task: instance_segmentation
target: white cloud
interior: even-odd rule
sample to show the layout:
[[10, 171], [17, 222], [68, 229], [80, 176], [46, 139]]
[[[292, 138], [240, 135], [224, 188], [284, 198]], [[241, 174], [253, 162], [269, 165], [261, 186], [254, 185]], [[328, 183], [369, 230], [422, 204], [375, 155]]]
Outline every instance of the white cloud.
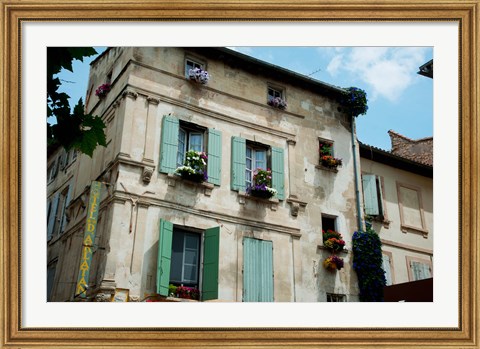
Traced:
[[383, 97], [393, 102], [398, 101], [404, 91], [413, 84], [419, 66], [425, 63], [427, 49], [422, 47], [411, 47], [407, 48], [399, 47], [394, 48], [384, 47], [356, 47], [349, 50], [342, 50], [333, 56], [327, 68], [327, 72], [334, 76], [340, 74], [350, 73], [354, 79], [359, 80], [368, 85], [369, 99], [373, 100], [379, 97]]

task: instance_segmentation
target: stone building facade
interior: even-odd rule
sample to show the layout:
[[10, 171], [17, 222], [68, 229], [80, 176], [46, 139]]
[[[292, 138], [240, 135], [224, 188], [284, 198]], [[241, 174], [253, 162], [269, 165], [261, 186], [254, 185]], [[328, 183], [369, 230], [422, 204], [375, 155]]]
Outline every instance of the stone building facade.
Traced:
[[[108, 49], [92, 63], [86, 100], [86, 112], [101, 116], [106, 125], [107, 147], [97, 147], [92, 158], [80, 154], [71, 165], [64, 229], [48, 241], [48, 257], [51, 264], [49, 301], [91, 300], [102, 301], [118, 300], [141, 301], [151, 300], [178, 301], [169, 290], [169, 284], [199, 289], [201, 301], [239, 302], [244, 301], [307, 302], [358, 301], [357, 279], [351, 267], [351, 235], [358, 229], [356, 203], [351, 119], [338, 108], [343, 90], [227, 49], [217, 48], [145, 48], [119, 47]], [[95, 238], [91, 250], [87, 287], [79, 292], [77, 287], [90, 188], [94, 180], [102, 183]], [[174, 174], [190, 148], [207, 154], [208, 180], [196, 184]], [[323, 261], [332, 253], [323, 247], [322, 231], [328, 228], [341, 232], [346, 243], [346, 251], [339, 254], [344, 260], [344, 268], [333, 272], [323, 268]], [[253, 197], [247, 190], [256, 168], [272, 169], [272, 186], [278, 191], [275, 197], [267, 199]], [[319, 144], [328, 144], [335, 157], [342, 159], [342, 165], [336, 168], [321, 166]], [[192, 81], [187, 72], [194, 68], [200, 68], [209, 72], [208, 83]], [[100, 98], [95, 95], [96, 87], [108, 82], [112, 90]], [[284, 109], [269, 105], [270, 99], [278, 97], [287, 103]], [[52, 153], [49, 161], [54, 162], [59, 156]]]
[[[373, 227], [380, 237], [382, 243], [383, 265], [388, 286], [426, 279], [433, 278], [433, 166], [422, 161], [427, 158], [433, 159], [432, 152], [425, 151], [425, 156], [416, 161], [395, 154], [393, 144], [391, 153], [365, 144], [360, 144], [361, 166], [365, 214], [372, 218]], [[398, 137], [392, 138], [392, 143]]]

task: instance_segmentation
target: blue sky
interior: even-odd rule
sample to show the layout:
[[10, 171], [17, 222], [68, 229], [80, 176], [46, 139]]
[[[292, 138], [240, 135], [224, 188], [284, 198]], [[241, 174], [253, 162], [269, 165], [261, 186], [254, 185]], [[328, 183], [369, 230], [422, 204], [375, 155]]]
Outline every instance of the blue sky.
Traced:
[[[362, 115], [357, 118], [357, 137], [361, 142], [387, 150], [391, 149], [390, 139], [387, 133], [389, 129], [413, 139], [433, 136], [433, 80], [417, 74], [419, 66], [433, 58], [433, 49], [429, 47], [232, 47], [231, 49], [327, 83], [341, 87], [355, 86], [364, 89], [367, 93], [369, 109], [366, 115]], [[83, 62], [75, 61], [73, 65], [73, 74], [67, 71], [61, 72], [58, 77], [65, 80], [61, 89], [71, 96], [72, 104], [85, 97], [88, 80], [89, 64], [95, 57], [90, 57]], [[103, 52], [104, 48], [97, 48], [98, 53]]]

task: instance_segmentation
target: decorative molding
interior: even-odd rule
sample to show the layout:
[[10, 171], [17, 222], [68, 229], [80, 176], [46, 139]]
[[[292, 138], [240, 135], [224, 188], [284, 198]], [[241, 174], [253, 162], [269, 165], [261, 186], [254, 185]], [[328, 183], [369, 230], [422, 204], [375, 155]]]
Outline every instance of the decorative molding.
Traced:
[[158, 105], [160, 103], [160, 99], [158, 98], [153, 97], [149, 96], [148, 98], [147, 96], [147, 101], [149, 104]]
[[288, 145], [290, 145], [295, 146], [296, 144], [296, 140], [292, 139], [287, 139], [287, 141], [286, 141]]
[[298, 200], [296, 196], [292, 195], [290, 197], [286, 199], [286, 202], [290, 204], [291, 208], [291, 215], [295, 217], [297, 217], [300, 210], [300, 208], [301, 208], [303, 212], [306, 206], [307, 206], [307, 202], [304, 202], [300, 200]]
[[434, 256], [433, 255], [433, 250], [432, 250], [421, 248], [414, 246], [401, 243], [389, 240], [381, 239], [381, 244], [386, 245], [412, 251], [414, 252], [426, 254]]
[[124, 98], [128, 97], [134, 99], [134, 100], [137, 99], [138, 95], [138, 93], [137, 92], [130, 89], [126, 89], [128, 90], [123, 91], [122, 96], [122, 98]]
[[185, 185], [192, 186], [201, 190], [203, 190], [204, 195], [210, 197], [214, 188], [214, 185], [210, 183], [206, 182], [204, 182], [198, 183], [187, 180], [183, 180], [180, 176], [173, 174], [167, 174], [167, 182], [169, 186], [175, 187], [177, 182], [177, 181], [182, 183]]
[[103, 279], [101, 283], [99, 288], [93, 293], [97, 293], [95, 295], [95, 301], [98, 302], [110, 302], [115, 293], [116, 285], [116, 284], [115, 280], [111, 279]]

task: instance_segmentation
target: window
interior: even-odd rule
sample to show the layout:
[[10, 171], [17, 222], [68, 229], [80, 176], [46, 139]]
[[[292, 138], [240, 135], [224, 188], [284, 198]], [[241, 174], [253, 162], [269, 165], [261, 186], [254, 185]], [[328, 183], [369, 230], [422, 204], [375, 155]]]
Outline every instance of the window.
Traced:
[[252, 182], [253, 172], [256, 168], [261, 168], [265, 169], [271, 166], [272, 176], [272, 187], [277, 190], [277, 198], [282, 201], [285, 197], [284, 182], [284, 152], [283, 148], [273, 147], [252, 142], [240, 137], [232, 137], [232, 150], [231, 173], [231, 189], [244, 192]]
[[422, 233], [426, 239], [428, 232], [425, 222], [423, 204], [421, 192], [422, 188], [406, 184], [397, 183], [397, 190], [399, 209], [400, 213], [401, 227], [403, 232], [407, 232], [409, 230]]
[[201, 300], [218, 299], [218, 292], [219, 254], [220, 231], [220, 227], [214, 227], [201, 232], [190, 230], [183, 227], [174, 226], [171, 222], [161, 219], [160, 224], [157, 270], [157, 293], [164, 296], [169, 296], [169, 285], [172, 284], [198, 288], [201, 293]]
[[252, 185], [253, 174], [255, 170], [259, 168], [265, 170], [267, 169], [267, 157], [268, 149], [264, 147], [252, 145], [247, 142], [246, 151], [246, 170], [245, 174], [246, 178], [246, 186], [247, 188]]
[[47, 182], [49, 182], [56, 178], [57, 173], [58, 175], [59, 165], [59, 160], [58, 158], [54, 158], [56, 159], [48, 166], [47, 171]]
[[407, 257], [407, 263], [409, 268], [408, 272], [410, 281], [415, 281], [420, 280], [427, 279], [432, 277], [432, 265], [431, 261], [421, 259], [413, 257]]
[[385, 273], [386, 285], [387, 286], [389, 286], [393, 284], [392, 273], [392, 254], [388, 252], [383, 252], [382, 257], [382, 267]]
[[284, 99], [283, 95], [283, 91], [281, 89], [268, 86], [268, 101], [270, 101], [270, 100], [278, 97], [279, 98]]
[[52, 297], [52, 293], [56, 271], [57, 263], [58, 259], [56, 259], [47, 265], [47, 301], [50, 301]]
[[72, 190], [72, 186], [70, 184], [60, 192], [55, 193], [50, 201], [48, 205], [47, 220], [47, 240], [51, 239], [55, 236], [63, 233], [65, 229], [68, 222], [67, 208], [69, 204]]
[[372, 216], [381, 219], [385, 219], [385, 208], [383, 198], [383, 192], [382, 179], [378, 176], [371, 174], [363, 174], [362, 177], [363, 190], [364, 200], [364, 210], [366, 215]]
[[327, 230], [331, 230], [336, 231], [336, 218], [332, 216], [330, 216], [322, 215], [322, 230], [326, 232]]
[[204, 69], [204, 64], [200, 63], [199, 62], [189, 58], [188, 58], [186, 59], [185, 60], [185, 75], [188, 79], [189, 75], [189, 72], [190, 70], [195, 68]]
[[180, 121], [180, 126], [178, 136], [177, 167], [184, 165], [185, 153], [190, 150], [194, 150], [200, 152], [205, 151], [204, 146], [205, 129], [203, 129], [195, 125], [190, 125], [186, 123]]
[[273, 285], [274, 287], [273, 278], [273, 243], [274, 242], [250, 238], [244, 238], [243, 243], [243, 302], [271, 302], [274, 300]]
[[162, 121], [160, 160], [159, 172], [166, 173], [174, 173], [177, 167], [182, 166], [184, 161], [185, 152], [189, 150], [205, 151], [208, 158], [207, 165], [208, 182], [213, 184], [220, 185], [221, 181], [221, 164], [222, 150], [221, 131], [212, 128], [208, 129], [194, 124], [181, 121], [177, 118], [170, 115], [165, 115]]
[[186, 231], [174, 228], [172, 243], [172, 254], [170, 274], [170, 283], [177, 285], [196, 287], [198, 288], [199, 284], [200, 251], [200, 234]]
[[346, 302], [346, 295], [340, 294], [327, 293], [327, 302]]

